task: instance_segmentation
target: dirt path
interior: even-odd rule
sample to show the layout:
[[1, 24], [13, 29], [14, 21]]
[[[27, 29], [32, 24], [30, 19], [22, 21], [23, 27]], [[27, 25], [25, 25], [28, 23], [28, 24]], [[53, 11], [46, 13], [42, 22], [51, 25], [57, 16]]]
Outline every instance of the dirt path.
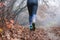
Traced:
[[16, 25], [14, 26], [10, 29], [8, 31], [8, 29], [4, 31], [4, 32], [0, 34], [0, 40], [60, 40], [60, 27], [58, 27], [46, 28], [46, 30], [43, 28], [38, 28], [34, 31], [30, 31], [28, 27], [27, 29], [25, 26], [25, 28], [21, 26], [17, 25], [19, 26]]

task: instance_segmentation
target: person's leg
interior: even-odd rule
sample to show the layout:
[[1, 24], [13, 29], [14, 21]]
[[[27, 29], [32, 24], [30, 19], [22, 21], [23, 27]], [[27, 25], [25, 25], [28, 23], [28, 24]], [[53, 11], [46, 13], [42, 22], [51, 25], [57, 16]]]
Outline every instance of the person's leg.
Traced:
[[32, 11], [32, 22], [35, 23], [36, 21], [36, 15], [38, 6], [36, 5], [34, 5]]
[[33, 5], [32, 12], [32, 22], [33, 30], [35, 30], [35, 28], [36, 16], [38, 6], [37, 5]]
[[33, 17], [32, 12], [32, 5], [27, 5], [28, 10], [29, 14], [29, 26], [31, 30], [32, 28], [32, 19], [33, 21], [32, 15]]
[[28, 7], [29, 13], [29, 21], [30, 29], [35, 30], [35, 28], [36, 16], [38, 6], [36, 5], [32, 5], [34, 6], [30, 6]]
[[30, 29], [35, 30], [35, 24], [36, 18], [36, 14], [38, 6], [38, 3], [35, 2], [31, 3], [27, 2], [27, 6], [29, 14], [29, 23]]

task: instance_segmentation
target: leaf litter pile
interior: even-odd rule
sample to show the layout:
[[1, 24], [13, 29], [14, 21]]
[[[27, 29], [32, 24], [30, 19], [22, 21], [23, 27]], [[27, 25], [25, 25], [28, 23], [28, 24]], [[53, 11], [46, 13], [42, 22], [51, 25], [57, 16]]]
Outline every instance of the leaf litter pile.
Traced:
[[[23, 27], [19, 25], [15, 24], [17, 25], [11, 25], [13, 26], [9, 29], [10, 28], [5, 28], [4, 26], [3, 30], [1, 28], [0, 31], [2, 31], [4, 32], [0, 32], [0, 40], [60, 40], [60, 27], [54, 27], [50, 29], [46, 30], [43, 28], [36, 28], [36, 30], [34, 31], [30, 31], [29, 28], [25, 27]], [[55, 35], [50, 35], [53, 34]], [[48, 30], [49, 30], [49, 31], [48, 32]]]

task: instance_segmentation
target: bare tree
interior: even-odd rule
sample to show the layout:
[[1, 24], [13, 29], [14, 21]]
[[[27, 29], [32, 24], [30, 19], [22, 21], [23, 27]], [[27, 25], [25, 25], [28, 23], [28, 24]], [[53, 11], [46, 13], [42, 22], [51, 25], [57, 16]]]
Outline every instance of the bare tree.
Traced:
[[[0, 12], [0, 24], [4, 25], [5, 27], [6, 23], [6, 22], [10, 22], [10, 20], [15, 20], [16, 16], [18, 16], [20, 12], [26, 8], [26, 5], [22, 7], [21, 7], [25, 0], [22, 0], [20, 4], [16, 7], [18, 9], [13, 10], [14, 5], [17, 0], [6, 0], [2, 2], [1, 3], [0, 7], [1, 5], [0, 9], [1, 7]], [[2, 5], [3, 5], [3, 6], [2, 7]]]

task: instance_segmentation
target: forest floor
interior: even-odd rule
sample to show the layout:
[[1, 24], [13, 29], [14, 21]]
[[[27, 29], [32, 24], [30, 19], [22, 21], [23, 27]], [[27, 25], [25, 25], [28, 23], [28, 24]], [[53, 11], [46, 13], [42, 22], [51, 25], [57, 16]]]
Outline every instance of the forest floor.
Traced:
[[[0, 34], [0, 40], [60, 40], [60, 27], [56, 27], [46, 28], [36, 28], [36, 30], [34, 31], [30, 31], [29, 28], [20, 26], [21, 25], [13, 25], [11, 29], [6, 29], [8, 28], [4, 29], [5, 30], [1, 33]], [[1, 30], [1, 29], [0, 28], [0, 30]]]

